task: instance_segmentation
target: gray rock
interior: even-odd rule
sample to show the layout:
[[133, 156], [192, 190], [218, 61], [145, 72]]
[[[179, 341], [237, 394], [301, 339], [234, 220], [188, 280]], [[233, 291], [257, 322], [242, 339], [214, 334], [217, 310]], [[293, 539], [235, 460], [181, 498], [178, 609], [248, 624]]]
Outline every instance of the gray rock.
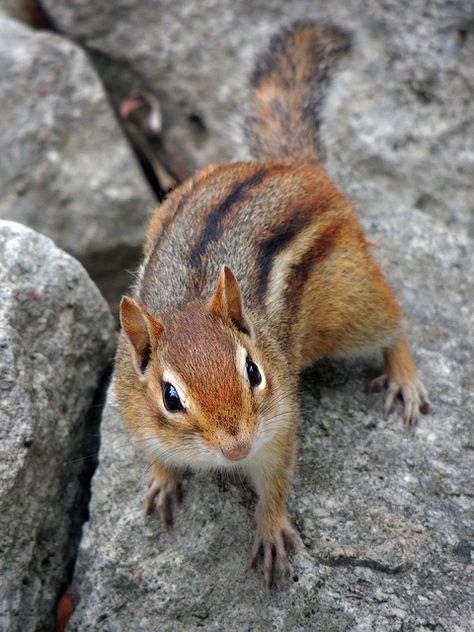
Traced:
[[0, 134], [2, 141], [0, 156], [0, 217], [24, 223], [46, 234], [83, 263], [108, 299], [113, 302], [131, 282], [130, 269], [134, 269], [143, 240], [145, 223], [154, 201], [115, 119], [102, 85], [86, 55], [75, 45], [52, 33], [35, 31], [8, 18], [0, 17], [0, 106], [5, 114], [0, 118]]
[[353, 201], [372, 241], [381, 246], [375, 251], [403, 304], [419, 370], [431, 393], [435, 411], [411, 433], [395, 415], [383, 422], [381, 397], [369, 398], [363, 390], [381, 368], [380, 360], [325, 362], [303, 376], [301, 389], [302, 415], [298, 472], [289, 503], [290, 514], [301, 536], [300, 550], [294, 557], [291, 581], [266, 592], [261, 575], [247, 570], [254, 499], [247, 488], [195, 475], [186, 481], [185, 505], [176, 512], [176, 529], [168, 536], [156, 517], [143, 525], [147, 464], [139, 455], [119, 419], [111, 391], [105, 415], [101, 462], [94, 484], [91, 520], [82, 543], [75, 581], [78, 609], [70, 623], [70, 630], [222, 630], [419, 631], [436, 629], [463, 632], [473, 629], [472, 587], [474, 359], [474, 222], [473, 218], [474, 154], [471, 103], [474, 83], [472, 13], [471, 3], [418, 0], [412, 3], [298, 0], [290, 6], [278, 0], [261, 3], [206, 0], [195, 4], [145, 0], [138, 5], [118, 1], [111, 7], [84, 0], [43, 0], [57, 27], [84, 43], [92, 53], [115, 100], [127, 95], [131, 87], [154, 90], [163, 104], [167, 142], [186, 154], [189, 167], [245, 155], [234, 128], [245, 108], [245, 83], [253, 55], [279, 23], [318, 14], [353, 28], [357, 35], [353, 58], [336, 81], [326, 107], [326, 123], [321, 133], [327, 145], [329, 170]]
[[121, 420], [111, 388], [105, 411], [99, 469], [94, 480], [90, 522], [85, 529], [75, 579], [75, 598], [81, 601], [68, 629], [75, 631], [159, 630], [306, 630], [310, 631], [437, 630], [468, 632], [474, 623], [472, 601], [473, 466], [474, 296], [472, 281], [474, 247], [467, 237], [447, 233], [443, 223], [415, 210], [391, 208], [383, 191], [365, 187], [365, 220], [371, 235], [383, 244], [384, 264], [405, 306], [418, 368], [433, 397], [434, 413], [424, 418], [413, 432], [401, 424], [401, 408], [385, 422], [382, 417], [382, 397], [366, 395], [367, 383], [381, 371], [381, 359], [323, 362], [303, 376], [301, 391], [302, 414], [297, 475], [289, 500], [289, 513], [301, 537], [300, 548], [292, 560], [291, 580], [266, 591], [261, 573], [247, 569], [253, 534], [250, 523], [255, 501], [251, 491], [234, 481], [219, 481], [203, 474], [186, 479], [184, 505], [175, 512], [175, 529], [168, 535], [156, 515], [145, 525], [143, 514], [148, 465], [133, 444]]
[[115, 102], [127, 96], [133, 88], [154, 92], [162, 103], [165, 140], [171, 152], [186, 160], [189, 169], [244, 155], [236, 126], [245, 110], [247, 77], [256, 51], [261, 48], [280, 23], [315, 16], [325, 16], [353, 29], [356, 34], [356, 55], [337, 83], [337, 89], [328, 105], [328, 123], [323, 135], [327, 140], [330, 172], [344, 184], [367, 179], [396, 194], [400, 205], [415, 207], [450, 224], [462, 224], [474, 235], [472, 184], [474, 177], [474, 125], [471, 106], [474, 88], [474, 4], [463, 0], [418, 0], [409, 3], [350, 0], [295, 0], [291, 4], [278, 0], [256, 3], [251, 0], [203, 0], [193, 3], [170, 0], [143, 0], [139, 3], [122, 0], [99, 4], [90, 0], [43, 0], [43, 4], [58, 29], [85, 45], [91, 53]]
[[[78, 519], [84, 516], [81, 485], [83, 472], [89, 461], [84, 451], [87, 414], [100, 381], [113, 352], [114, 338], [112, 317], [104, 300], [80, 264], [55, 246], [51, 240], [19, 224], [0, 220], [0, 592], [0, 629], [11, 632], [53, 630], [53, 613], [60, 590], [64, 589], [77, 544]], [[71, 531], [76, 532], [76, 542], [71, 541]]]

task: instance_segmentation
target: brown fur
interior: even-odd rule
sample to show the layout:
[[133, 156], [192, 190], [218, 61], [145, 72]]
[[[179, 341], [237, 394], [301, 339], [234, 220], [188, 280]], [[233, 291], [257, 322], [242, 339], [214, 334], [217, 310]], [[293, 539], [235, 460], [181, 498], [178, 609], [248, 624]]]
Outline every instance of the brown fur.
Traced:
[[[404, 397], [406, 422], [415, 423], [420, 405], [427, 409], [426, 393], [417, 378], [395, 296], [374, 260], [359, 223], [346, 199], [329, 179], [318, 159], [320, 108], [326, 86], [333, 66], [351, 46], [345, 32], [331, 25], [306, 23], [293, 26], [275, 39], [253, 75], [253, 112], [247, 131], [251, 147], [262, 162], [227, 164], [209, 167], [174, 191], [156, 212], [148, 229], [145, 253], [133, 299], [124, 298], [121, 311], [122, 333], [117, 354], [116, 391], [122, 413], [134, 436], [145, 446], [153, 463], [154, 481], [146, 507], [149, 514], [155, 501], [167, 525], [170, 496], [178, 499], [180, 468], [187, 466], [217, 468], [240, 466], [251, 478], [259, 495], [254, 563], [262, 546], [266, 582], [271, 583], [274, 565], [284, 574], [288, 569], [286, 550], [294, 540], [284, 505], [293, 473], [298, 416], [297, 387], [299, 370], [323, 356], [362, 352], [378, 347], [384, 351], [385, 375], [373, 383], [374, 391], [388, 381], [387, 414], [398, 392]], [[177, 410], [167, 409], [166, 384], [173, 384], [182, 406]], [[261, 380], [252, 385], [248, 363], [257, 364]]]

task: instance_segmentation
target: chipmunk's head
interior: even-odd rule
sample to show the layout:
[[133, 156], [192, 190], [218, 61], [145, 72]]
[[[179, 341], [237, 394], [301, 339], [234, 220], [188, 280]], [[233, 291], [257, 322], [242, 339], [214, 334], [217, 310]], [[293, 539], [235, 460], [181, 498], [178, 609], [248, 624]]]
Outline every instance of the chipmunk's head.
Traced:
[[137, 421], [137, 433], [152, 457], [175, 464], [209, 467], [230, 467], [251, 460], [277, 430], [285, 418], [281, 410], [281, 393], [276, 384], [277, 378], [256, 343], [252, 325], [243, 306], [239, 286], [230, 269], [223, 266], [214, 295], [208, 303], [197, 302], [152, 316], [134, 300], [126, 297], [122, 299], [120, 313], [122, 328], [126, 335], [144, 410], [142, 419]]

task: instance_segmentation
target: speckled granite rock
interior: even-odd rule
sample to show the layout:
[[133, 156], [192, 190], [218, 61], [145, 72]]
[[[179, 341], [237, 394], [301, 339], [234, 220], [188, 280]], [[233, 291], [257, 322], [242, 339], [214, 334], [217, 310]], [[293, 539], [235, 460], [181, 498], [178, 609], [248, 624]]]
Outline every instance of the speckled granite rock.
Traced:
[[55, 246], [51, 240], [19, 224], [0, 220], [0, 553], [0, 629], [10, 632], [51, 631], [54, 624], [53, 613], [60, 592], [64, 587], [75, 554], [80, 519], [85, 520], [82, 481], [82, 472], [88, 465], [85, 450], [86, 417], [105, 369], [110, 361], [114, 344], [113, 320], [104, 300], [80, 264]]
[[5, 114], [0, 120], [0, 133], [2, 148], [0, 155], [0, 217], [24, 223], [53, 238], [58, 245], [79, 259], [86, 267], [110, 302], [116, 301], [131, 281], [129, 270], [134, 268], [141, 248], [146, 220], [155, 203], [116, 121], [100, 80], [84, 52], [74, 44], [52, 33], [35, 31], [11, 19], [0, 16], [0, 106]]
[[267, 593], [261, 575], [247, 569], [253, 534], [250, 524], [254, 500], [248, 489], [196, 475], [186, 481], [184, 506], [177, 511], [175, 528], [169, 536], [155, 516], [146, 526], [142, 517], [148, 466], [133, 446], [119, 416], [111, 390], [105, 412], [99, 469], [94, 480], [91, 519], [82, 541], [75, 583], [76, 599], [82, 599], [68, 629], [73, 631], [138, 629], [143, 630], [315, 630], [320, 632], [350, 630], [439, 630], [469, 632], [473, 623], [472, 595], [473, 571], [471, 555], [474, 518], [472, 503], [473, 465], [474, 293], [471, 281], [474, 267], [472, 242], [464, 236], [447, 233], [442, 223], [418, 211], [391, 208], [380, 190], [366, 187], [365, 221], [372, 236], [384, 245], [382, 259], [407, 309], [407, 317], [419, 370], [431, 392], [435, 410], [412, 432], [403, 427], [399, 412], [387, 421], [382, 420], [382, 399], [363, 392], [370, 379], [380, 371], [381, 359], [324, 363], [304, 375], [300, 391], [303, 408], [297, 478], [289, 499], [290, 514], [302, 539], [299, 552], [293, 557], [292, 579]]
[[139, 3], [122, 0], [99, 5], [91, 0], [43, 0], [43, 4], [57, 28], [88, 47], [115, 102], [127, 96], [132, 89], [141, 88], [156, 93], [163, 107], [165, 140], [180, 158], [186, 157], [189, 168], [244, 155], [235, 126], [246, 106], [246, 83], [256, 50], [262, 47], [278, 25], [299, 18], [326, 16], [353, 29], [357, 36], [355, 57], [336, 83], [323, 136], [327, 139], [330, 171], [337, 178], [356, 182], [365, 179], [397, 194], [399, 204], [417, 208], [450, 224], [462, 224], [474, 235], [474, 215], [472, 211], [472, 183], [474, 179], [474, 125], [471, 106], [474, 88], [474, 5], [464, 0], [416, 0], [407, 4], [392, 0], [362, 2], [358, 0], [296, 0], [289, 4], [278, 0], [256, 3], [251, 0], [204, 0], [194, 3], [166, 0], [143, 0]]
[[174, 533], [167, 535], [157, 519], [142, 524], [147, 465], [131, 444], [111, 397], [106, 410], [100, 468], [95, 479], [91, 516], [81, 548], [74, 588], [79, 605], [69, 630], [208, 630], [423, 631], [469, 632], [474, 626], [472, 599], [474, 397], [474, 214], [474, 139], [471, 109], [474, 87], [472, 5], [463, 1], [416, 0], [412, 3], [298, 0], [290, 5], [274, 0], [263, 3], [206, 0], [195, 4], [145, 0], [139, 6], [125, 1], [99, 7], [88, 0], [43, 0], [56, 26], [88, 47], [116, 101], [138, 86], [156, 92], [163, 106], [167, 141], [187, 157], [189, 167], [245, 155], [234, 128], [245, 108], [245, 83], [254, 53], [281, 22], [314, 15], [328, 16], [357, 33], [353, 58], [335, 82], [326, 107], [326, 123], [322, 132], [327, 147], [329, 171], [351, 198], [371, 238], [381, 246], [375, 252], [402, 299], [420, 373], [431, 392], [435, 412], [410, 433], [395, 416], [383, 422], [381, 397], [369, 398], [363, 390], [380, 369], [380, 360], [324, 363], [304, 376], [301, 389], [303, 411], [297, 476], [288, 507], [303, 542], [294, 558], [292, 580], [268, 593], [259, 574], [247, 570], [254, 499], [246, 488], [195, 476], [186, 481], [185, 504], [177, 512]]

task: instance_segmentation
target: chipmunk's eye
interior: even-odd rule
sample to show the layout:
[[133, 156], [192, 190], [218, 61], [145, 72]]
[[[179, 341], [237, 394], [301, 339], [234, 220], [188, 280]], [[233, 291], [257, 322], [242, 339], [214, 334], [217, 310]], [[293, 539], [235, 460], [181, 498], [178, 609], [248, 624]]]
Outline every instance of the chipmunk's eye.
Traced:
[[252, 387], [254, 387], [260, 384], [262, 380], [262, 376], [258, 367], [253, 361], [247, 358], [246, 365], [246, 370], [249, 382]]
[[176, 412], [184, 410], [184, 407], [178, 394], [177, 390], [174, 385], [166, 381], [163, 385], [163, 401], [165, 406], [168, 411], [172, 412]]

